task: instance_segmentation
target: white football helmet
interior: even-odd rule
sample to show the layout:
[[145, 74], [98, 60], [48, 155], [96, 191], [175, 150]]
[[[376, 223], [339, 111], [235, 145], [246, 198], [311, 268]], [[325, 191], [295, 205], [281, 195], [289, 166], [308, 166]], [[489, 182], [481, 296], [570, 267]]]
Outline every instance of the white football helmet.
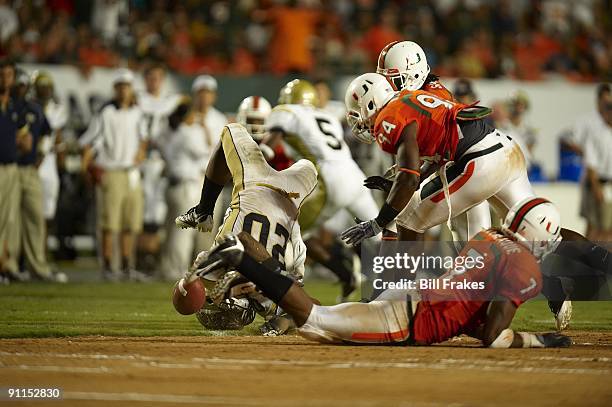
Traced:
[[395, 92], [385, 77], [376, 73], [367, 73], [361, 75], [353, 80], [348, 87], [345, 96], [345, 103], [347, 110], [347, 121], [354, 136], [360, 141], [369, 144], [376, 140], [373, 129], [375, 115], [395, 96]]
[[269, 115], [272, 109], [270, 103], [264, 98], [260, 96], [249, 96], [241, 102], [238, 108], [236, 118], [237, 123], [242, 124], [256, 141], [260, 141], [263, 139], [265, 132], [265, 128], [264, 121]]
[[560, 230], [561, 230], [560, 215], [556, 207], [550, 202], [543, 198], [536, 198], [532, 197], [523, 200], [512, 207], [508, 213], [502, 226], [502, 230], [507, 234], [514, 237], [516, 240], [528, 248], [538, 260], [541, 260], [547, 255], [555, 250], [561, 241]]
[[425, 53], [421, 47], [416, 43], [411, 41], [396, 41], [388, 44], [379, 54], [377, 68], [377, 73], [384, 75], [396, 90], [417, 90], [421, 88], [430, 72]]

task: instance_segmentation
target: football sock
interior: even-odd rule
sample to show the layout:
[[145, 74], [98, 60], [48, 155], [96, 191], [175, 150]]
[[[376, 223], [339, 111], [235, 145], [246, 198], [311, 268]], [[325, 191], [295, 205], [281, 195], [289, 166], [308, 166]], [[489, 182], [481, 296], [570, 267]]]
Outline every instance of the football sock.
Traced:
[[265, 295], [277, 304], [279, 303], [294, 283], [292, 279], [281, 274], [281, 269], [280, 264], [275, 259], [270, 258], [262, 263], [257, 262], [251, 257], [245, 253], [239, 266], [238, 271], [263, 291]]
[[206, 176], [202, 188], [200, 201], [197, 207], [197, 214], [212, 214], [218, 197], [223, 189], [223, 185], [220, 185], [214, 182], [207, 177]]

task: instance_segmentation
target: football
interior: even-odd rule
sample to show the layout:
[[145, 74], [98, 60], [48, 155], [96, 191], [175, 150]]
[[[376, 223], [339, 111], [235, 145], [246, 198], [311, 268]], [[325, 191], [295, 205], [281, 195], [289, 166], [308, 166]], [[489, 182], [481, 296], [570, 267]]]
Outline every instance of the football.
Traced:
[[204, 305], [206, 297], [205, 287], [201, 279], [196, 278], [192, 281], [188, 282], [184, 279], [179, 280], [175, 285], [173, 291], [173, 305], [178, 313], [184, 315], [192, 315], [201, 309]]

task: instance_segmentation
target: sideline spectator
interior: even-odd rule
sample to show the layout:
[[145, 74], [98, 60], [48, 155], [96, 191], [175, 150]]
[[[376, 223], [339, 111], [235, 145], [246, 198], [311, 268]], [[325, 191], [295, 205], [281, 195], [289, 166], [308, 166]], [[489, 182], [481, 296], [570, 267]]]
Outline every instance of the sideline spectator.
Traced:
[[0, 283], [8, 283], [10, 278], [6, 268], [7, 262], [15, 260], [10, 258], [8, 242], [9, 238], [9, 231], [17, 217], [18, 209], [19, 188], [17, 162], [19, 155], [28, 153], [32, 147], [32, 139], [25, 122], [25, 118], [11, 94], [11, 90], [15, 81], [16, 68], [12, 63], [5, 60], [0, 62], [0, 198], [0, 248]]
[[167, 118], [179, 103], [181, 96], [165, 94], [163, 91], [166, 75], [165, 67], [160, 64], [154, 64], [147, 67], [144, 72], [145, 89], [138, 93], [137, 101], [145, 116], [149, 138], [149, 149], [146, 160], [142, 164], [144, 200], [144, 223], [143, 232], [139, 237], [137, 258], [140, 263], [139, 268], [151, 271], [157, 269], [160, 246], [160, 240], [159, 229], [165, 222], [167, 210], [165, 195], [167, 184], [166, 179], [161, 176], [164, 169], [164, 162], [159, 149], [168, 141], [162, 136], [167, 130]]
[[[194, 81], [192, 85], [193, 108], [195, 115], [195, 120], [202, 127], [204, 135], [204, 142], [212, 155], [212, 148], [219, 142], [221, 133], [224, 127], [228, 122], [226, 116], [214, 107], [217, 99], [217, 83], [216, 79], [209, 75], [200, 75]], [[208, 248], [212, 244], [217, 229], [221, 223], [225, 208], [229, 202], [229, 198], [230, 188], [226, 187], [217, 204], [215, 208], [215, 213], [213, 233], [205, 235], [206, 243], [204, 248]], [[209, 161], [207, 157], [206, 163]]]
[[[136, 103], [132, 86], [134, 75], [129, 69], [118, 69], [112, 83], [114, 88], [114, 99], [104, 106], [92, 121], [86, 133], [81, 137], [80, 142], [83, 148], [82, 173], [87, 174], [91, 171], [97, 186], [97, 198], [98, 226], [102, 234], [102, 278], [113, 281], [122, 278], [137, 281], [147, 281], [146, 276], [134, 269], [134, 238], [142, 230], [143, 216], [143, 195], [138, 165], [144, 160], [147, 144], [146, 123], [142, 110]], [[114, 272], [112, 266], [114, 236], [120, 232], [121, 276]]]
[[67, 282], [66, 276], [62, 273], [53, 273], [46, 259], [46, 228], [43, 210], [43, 188], [37, 168], [41, 160], [39, 145], [42, 139], [50, 135], [52, 131], [40, 105], [25, 98], [29, 90], [30, 78], [26, 72], [20, 71], [16, 79], [15, 94], [15, 101], [21, 111], [32, 138], [31, 148], [29, 152], [20, 155], [17, 161], [18, 165], [18, 181], [17, 200], [18, 214], [13, 226], [9, 229], [11, 237], [9, 242], [10, 260], [6, 267], [12, 275], [21, 275], [18, 262], [19, 257], [23, 254], [26, 267], [35, 277], [46, 281]]
[[64, 168], [64, 146], [62, 136], [62, 132], [68, 121], [68, 112], [65, 106], [59, 102], [55, 95], [55, 88], [53, 80], [49, 74], [45, 72], [39, 72], [35, 75], [34, 82], [34, 91], [35, 101], [40, 104], [49, 123], [52, 133], [49, 137], [44, 138], [40, 146], [41, 152], [44, 156], [38, 170], [43, 186], [43, 212], [49, 229], [55, 217], [60, 187], [59, 170]]
[[174, 221], [175, 217], [187, 211], [193, 203], [199, 201], [205, 170], [214, 147], [206, 143], [204, 130], [201, 124], [196, 121], [196, 115], [190, 100], [179, 105], [169, 118], [171, 132], [165, 149], [167, 165], [166, 171], [169, 178], [169, 185], [166, 195], [168, 207], [168, 213], [166, 229], [167, 239], [164, 247], [162, 261], [162, 277], [169, 281], [173, 281], [181, 277], [190, 265], [195, 249], [207, 249], [205, 235], [193, 229], [183, 230], [177, 228]]
[[529, 100], [527, 94], [523, 91], [519, 90], [512, 95], [508, 101], [508, 107], [509, 119], [507, 123], [507, 127], [503, 128], [509, 135], [515, 139], [521, 148], [529, 166], [533, 165], [533, 150], [536, 144], [536, 130], [525, 121], [525, 116], [530, 108]]
[[597, 115], [593, 115], [589, 126], [584, 129], [587, 131], [584, 146], [584, 163], [586, 168], [585, 183], [586, 187], [584, 191], [582, 213], [588, 222], [587, 235], [592, 241], [610, 241], [612, 237], [612, 93], [610, 84], [602, 84], [597, 88], [598, 110]]

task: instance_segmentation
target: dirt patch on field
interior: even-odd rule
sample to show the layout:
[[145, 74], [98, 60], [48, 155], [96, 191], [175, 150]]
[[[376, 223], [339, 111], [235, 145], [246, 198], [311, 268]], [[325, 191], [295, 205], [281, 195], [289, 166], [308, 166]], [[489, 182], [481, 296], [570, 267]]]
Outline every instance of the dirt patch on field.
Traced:
[[[568, 332], [576, 343], [569, 349], [536, 349], [494, 350], [478, 348], [475, 341], [464, 339], [432, 347], [325, 346], [308, 342], [297, 336], [277, 338], [251, 337], [189, 337], [131, 338], [90, 337], [62, 339], [0, 339], [0, 387], [61, 387], [64, 392], [64, 401], [36, 402], [36, 406], [89, 406], [116, 405], [235, 405], [358, 406], [517, 405], [612, 405], [612, 333]], [[6, 403], [4, 399], [2, 405], [30, 405], [23, 402]]]

